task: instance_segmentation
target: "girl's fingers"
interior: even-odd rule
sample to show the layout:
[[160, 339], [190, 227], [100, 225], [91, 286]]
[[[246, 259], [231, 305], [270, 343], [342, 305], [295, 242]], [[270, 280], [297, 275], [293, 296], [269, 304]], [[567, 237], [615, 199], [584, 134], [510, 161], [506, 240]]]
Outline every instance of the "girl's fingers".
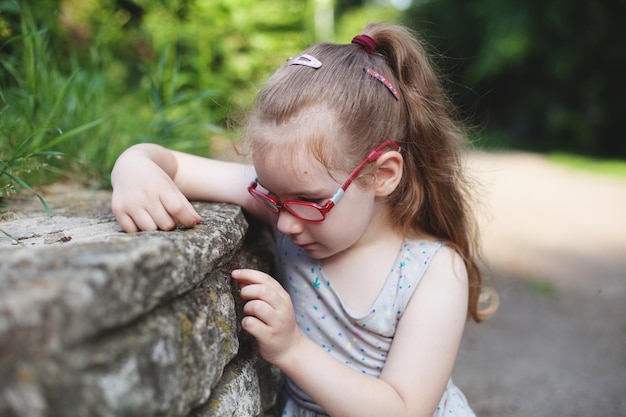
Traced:
[[278, 342], [277, 337], [290, 328], [291, 320], [287, 320], [283, 317], [290, 317], [294, 315], [288, 310], [283, 311], [274, 309], [271, 305], [261, 300], [255, 299], [247, 302], [244, 306], [243, 311], [245, 316], [242, 320], [242, 324], [243, 328], [260, 341], [268, 342], [271, 338], [274, 342]]
[[152, 231], [157, 230], [158, 227], [153, 218], [146, 210], [139, 210], [131, 215], [131, 216], [138, 229], [144, 231]]
[[175, 228], [177, 224], [176, 220], [171, 216], [163, 205], [158, 201], [149, 208], [149, 215], [159, 230], [171, 230]]
[[234, 273], [233, 275], [239, 284], [241, 297], [244, 301], [257, 300], [262, 300], [275, 310], [284, 309], [291, 302], [289, 296], [284, 289], [275, 279], [268, 275], [259, 271], [244, 270], [241, 275]]
[[242, 327], [257, 340], [261, 356], [270, 362], [279, 357], [294, 344], [299, 334], [296, 323], [291, 298], [282, 286], [271, 276], [260, 271], [245, 269], [232, 271], [233, 278], [237, 280], [240, 286], [240, 296], [245, 302], [243, 309], [245, 316], [242, 320]]
[[252, 316], [257, 318], [266, 324], [270, 323], [272, 315], [275, 311], [269, 304], [261, 300], [254, 299], [249, 301], [245, 304], [243, 308], [243, 312], [248, 316]]
[[249, 316], [254, 316], [267, 325], [275, 325], [280, 322], [279, 318], [283, 316], [289, 316], [293, 315], [291, 300], [289, 296], [282, 286], [271, 276], [260, 271], [252, 270], [236, 270], [231, 274], [240, 283], [240, 296], [246, 303], [244, 306], [244, 313]]
[[160, 210], [156, 207], [152, 207], [150, 212], [144, 209], [140, 209], [136, 210], [132, 213], [116, 213], [116, 217], [123, 230], [130, 233], [140, 231], [153, 231], [158, 229], [163, 230], [171, 230], [176, 226], [176, 222], [169, 216], [165, 210], [161, 208]]
[[116, 218], [118, 222], [124, 231], [128, 233], [133, 233], [138, 231], [139, 230], [133, 219], [128, 214], [124, 213], [120, 213], [118, 212], [119, 213], [115, 213]]
[[254, 316], [247, 316], [242, 319], [242, 328], [256, 338], [260, 337], [265, 332], [267, 328], [267, 324], [262, 321], [258, 318]]
[[277, 283], [277, 281], [269, 275], [263, 272], [257, 270], [249, 269], [236, 269], [231, 272], [231, 276], [239, 282], [241, 286], [252, 284], [264, 284]]
[[155, 199], [146, 201], [134, 207], [128, 208], [117, 208], [113, 211], [118, 221], [124, 230], [128, 232], [162, 230], [173, 230], [179, 223], [185, 226], [190, 227], [200, 222], [201, 219], [189, 201], [182, 197], [182, 199], [161, 197]]
[[[171, 228], [175, 226], [177, 222], [187, 227], [193, 226], [201, 221], [201, 218], [190, 203], [180, 192], [172, 194], [168, 194], [161, 197], [160, 201], [169, 218], [171, 219], [174, 224]], [[162, 229], [166, 231], [171, 229]]]
[[260, 284], [247, 284], [240, 288], [240, 292], [239, 293], [242, 300], [252, 303], [252, 301], [257, 300], [264, 303], [273, 309], [280, 309], [283, 304], [282, 301], [282, 288], [272, 288], [266, 285]]

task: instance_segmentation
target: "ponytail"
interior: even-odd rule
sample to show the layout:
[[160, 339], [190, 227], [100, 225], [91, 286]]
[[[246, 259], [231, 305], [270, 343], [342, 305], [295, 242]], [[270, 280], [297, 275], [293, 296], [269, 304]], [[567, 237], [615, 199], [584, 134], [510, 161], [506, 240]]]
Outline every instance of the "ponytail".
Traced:
[[464, 171], [462, 153], [466, 143], [465, 134], [451, 113], [451, 106], [446, 97], [424, 47], [411, 32], [403, 27], [379, 24], [367, 25], [363, 33], [376, 41], [378, 54], [383, 55], [396, 79], [404, 107], [404, 137], [399, 140], [405, 158], [403, 180], [391, 197], [392, 218], [396, 220], [399, 228], [407, 233], [425, 232], [445, 241], [461, 255], [465, 263], [469, 281], [469, 298], [468, 313], [476, 321], [480, 321], [491, 311], [495, 304], [483, 309], [479, 304], [482, 287], [481, 272], [477, 262], [480, 258], [479, 242], [472, 204], [471, 185]]

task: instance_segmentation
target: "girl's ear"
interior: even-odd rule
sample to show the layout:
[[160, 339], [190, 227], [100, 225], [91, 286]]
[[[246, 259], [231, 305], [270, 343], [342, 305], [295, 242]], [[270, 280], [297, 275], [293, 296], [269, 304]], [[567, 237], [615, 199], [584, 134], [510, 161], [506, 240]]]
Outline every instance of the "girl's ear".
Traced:
[[376, 161], [377, 169], [375, 175], [375, 195], [378, 197], [385, 197], [391, 194], [397, 187], [401, 179], [403, 172], [403, 156], [398, 152], [391, 151], [384, 154]]

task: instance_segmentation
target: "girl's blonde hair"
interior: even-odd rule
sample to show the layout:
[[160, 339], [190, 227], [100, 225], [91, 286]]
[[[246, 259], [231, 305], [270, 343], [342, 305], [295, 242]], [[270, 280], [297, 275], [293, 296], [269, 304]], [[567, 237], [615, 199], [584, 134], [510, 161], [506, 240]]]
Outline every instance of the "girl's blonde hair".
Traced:
[[[469, 316], [480, 322], [489, 310], [479, 307], [482, 283], [481, 272], [477, 263], [479, 257], [477, 232], [470, 202], [470, 184], [464, 174], [461, 155], [466, 138], [463, 131], [451, 116], [449, 104], [423, 46], [409, 30], [400, 26], [384, 24], [370, 24], [362, 32], [376, 42], [375, 52], [359, 44], [335, 44], [323, 43], [312, 46], [303, 52], [321, 61], [321, 68], [292, 64], [290, 60], [277, 70], [257, 96], [255, 108], [247, 124], [245, 135], [251, 141], [254, 153], [276, 140], [272, 135], [276, 128], [298, 125], [293, 135], [299, 145], [307, 146], [329, 170], [351, 171], [371, 150], [386, 140], [392, 140], [400, 145], [404, 156], [403, 177], [397, 189], [389, 196], [392, 218], [399, 230], [411, 238], [427, 233], [445, 241], [461, 255], [467, 268], [469, 280]], [[371, 68], [388, 80], [398, 93], [398, 98], [384, 82], [368, 73]], [[304, 125], [293, 122], [295, 118], [305, 121]], [[318, 114], [327, 115], [324, 124]]]

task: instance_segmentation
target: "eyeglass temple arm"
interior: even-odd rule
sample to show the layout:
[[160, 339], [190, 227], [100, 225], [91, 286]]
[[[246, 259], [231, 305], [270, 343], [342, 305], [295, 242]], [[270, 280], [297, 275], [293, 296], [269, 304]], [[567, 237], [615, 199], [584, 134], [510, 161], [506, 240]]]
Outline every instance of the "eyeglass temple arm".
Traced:
[[382, 150], [389, 146], [393, 147], [399, 153], [401, 149], [399, 145], [393, 141], [389, 140], [384, 142], [375, 149], [369, 153], [365, 159], [357, 166], [335, 194], [334, 196], [329, 200], [335, 204], [340, 200], [344, 193], [347, 188], [358, 175], [364, 166], [378, 159], [381, 155], [386, 152]]

